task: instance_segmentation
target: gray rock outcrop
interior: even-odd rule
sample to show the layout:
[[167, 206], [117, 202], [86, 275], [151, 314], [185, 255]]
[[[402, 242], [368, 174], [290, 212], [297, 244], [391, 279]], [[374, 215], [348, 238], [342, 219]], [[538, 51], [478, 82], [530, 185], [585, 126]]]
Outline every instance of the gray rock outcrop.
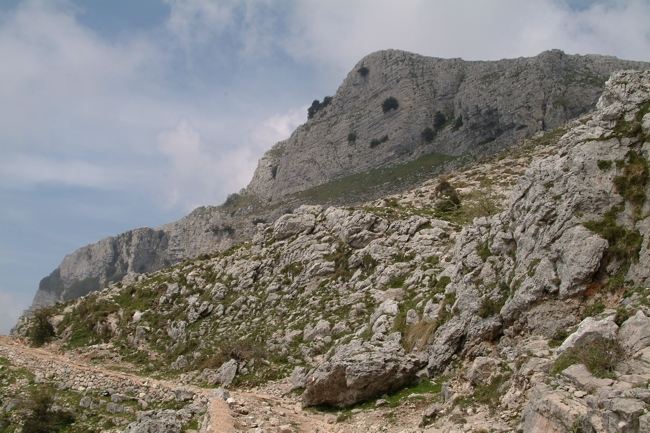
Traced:
[[396, 390], [414, 381], [418, 370], [424, 365], [424, 361], [416, 356], [407, 356], [399, 341], [399, 335], [382, 343], [371, 343], [356, 339], [345, 345], [340, 346], [314, 370], [309, 372], [306, 389], [302, 397], [303, 406], [310, 406], [325, 404], [342, 407], [365, 401], [378, 395]]

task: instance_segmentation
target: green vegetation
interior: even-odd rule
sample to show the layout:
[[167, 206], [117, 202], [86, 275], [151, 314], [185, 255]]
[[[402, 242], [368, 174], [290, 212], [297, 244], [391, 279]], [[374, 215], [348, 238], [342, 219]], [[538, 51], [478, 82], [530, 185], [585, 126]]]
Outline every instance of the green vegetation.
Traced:
[[619, 327], [628, 319], [633, 316], [632, 312], [628, 311], [624, 306], [622, 306], [617, 309], [614, 321]]
[[598, 299], [593, 303], [592, 304], [587, 306], [583, 312], [582, 317], [583, 318], [596, 316], [604, 312], [605, 308], [606, 308], [602, 300]]
[[462, 407], [471, 406], [471, 405], [480, 404], [488, 405], [490, 412], [494, 413], [499, 403], [500, 394], [499, 389], [509, 378], [505, 375], [497, 375], [488, 383], [483, 383], [476, 385], [472, 394], [468, 396], [462, 396], [455, 399], [453, 403]]
[[609, 160], [598, 160], [597, 163], [598, 168], [601, 170], [606, 171], [611, 169], [613, 165], [613, 161]]
[[39, 347], [51, 341], [56, 336], [54, 328], [50, 322], [53, 310], [50, 308], [42, 308], [34, 312], [34, 319], [29, 334], [30, 340], [35, 347]]
[[388, 140], [388, 135], [385, 135], [379, 139], [372, 139], [370, 142], [370, 148], [374, 148], [378, 146], [383, 143], [387, 142]]
[[570, 334], [566, 329], [562, 328], [558, 328], [554, 334], [551, 338], [548, 343], [549, 347], [559, 347], [566, 339]]
[[48, 387], [38, 387], [31, 391], [30, 398], [27, 407], [28, 413], [24, 421], [22, 433], [56, 433], [75, 422], [74, 416], [69, 412], [54, 408], [54, 398], [52, 389]]
[[381, 190], [398, 190], [435, 175], [442, 170], [444, 163], [453, 159], [453, 157], [436, 153], [425, 155], [411, 162], [383, 168], [375, 169], [338, 179], [323, 185], [293, 194], [287, 199], [322, 203], [344, 203], [352, 201], [357, 202], [363, 201], [363, 197], [372, 197], [372, 191]]
[[436, 184], [435, 192], [444, 198], [436, 203], [436, 212], [440, 214], [450, 213], [460, 208], [461, 204], [460, 198], [456, 190], [451, 185], [446, 178], [442, 177], [437, 185]]
[[332, 101], [333, 97], [329, 96], [326, 96], [323, 101], [322, 103], [317, 99], [312, 102], [312, 104], [308, 109], [308, 119], [312, 119], [317, 112], [323, 109], [329, 105]]
[[397, 110], [399, 108], [399, 104], [397, 99], [391, 96], [391, 97], [386, 98], [382, 103], [382, 110], [385, 114], [386, 113], [393, 109]]
[[557, 374], [574, 364], [584, 364], [593, 375], [600, 378], [610, 378], [615, 379], [614, 367], [624, 358], [624, 352], [616, 340], [610, 340], [599, 339], [570, 349], [563, 353], [555, 362], [552, 370], [552, 374]]
[[350, 134], [349, 132], [347, 139], [348, 143], [353, 144], [355, 143], [357, 138], [357, 134], [355, 132], [351, 132]]
[[361, 66], [357, 71], [362, 77], [366, 77], [369, 73], [369, 69], [365, 66]]
[[421, 136], [424, 142], [428, 143], [432, 142], [435, 138], [436, 134], [434, 130], [432, 128], [428, 127], [421, 132]]
[[482, 260], [484, 262], [486, 262], [489, 257], [492, 256], [491, 250], [489, 248], [487, 240], [482, 246], [478, 247], [477, 248], [477, 252], [479, 256]]
[[613, 182], [619, 194], [620, 194], [634, 206], [635, 214], [640, 218], [641, 209], [646, 199], [645, 190], [650, 178], [650, 173], [646, 159], [641, 155], [634, 151], [629, 151], [626, 155], [626, 162], [623, 167], [623, 174], [614, 178]]
[[606, 252], [609, 258], [621, 261], [627, 268], [632, 261], [637, 261], [643, 238], [637, 231], [630, 230], [623, 226], [617, 224], [616, 220], [618, 215], [622, 211], [622, 207], [614, 207], [606, 213], [602, 221], [591, 221], [583, 223], [585, 227], [595, 233], [607, 240], [609, 245]]

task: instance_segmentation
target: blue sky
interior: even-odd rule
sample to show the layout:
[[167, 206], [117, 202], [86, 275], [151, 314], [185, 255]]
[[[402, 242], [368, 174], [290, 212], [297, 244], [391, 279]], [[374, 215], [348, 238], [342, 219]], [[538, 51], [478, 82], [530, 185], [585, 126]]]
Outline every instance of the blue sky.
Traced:
[[306, 120], [306, 109], [312, 100], [333, 94], [348, 72], [365, 54], [392, 47], [431, 56], [484, 60], [536, 55], [546, 49], [559, 48], [568, 53], [614, 55], [625, 59], [650, 60], [650, 0], [593, 1], [589, 0], [496, 0], [488, 1], [406, 0], [306, 1], [118, 0], [68, 0], [26, 1], [4, 0], [0, 4], [0, 260], [0, 333], [7, 333], [24, 307], [29, 305], [40, 280], [58, 266], [64, 255], [102, 238], [141, 226], [155, 227], [180, 218], [197, 206], [221, 204], [227, 195], [246, 186], [261, 154]]

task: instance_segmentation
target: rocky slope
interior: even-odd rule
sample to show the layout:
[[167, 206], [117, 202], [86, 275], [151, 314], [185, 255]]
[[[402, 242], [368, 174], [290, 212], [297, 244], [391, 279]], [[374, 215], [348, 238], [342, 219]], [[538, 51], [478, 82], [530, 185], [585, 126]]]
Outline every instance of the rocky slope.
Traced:
[[[548, 134], [539, 134], [506, 151], [443, 178], [429, 180], [417, 188], [351, 208], [304, 206], [260, 228], [251, 241], [124, 282], [44, 312], [58, 332], [53, 346], [104, 362], [130, 363], [130, 370], [153, 378], [168, 377], [189, 385], [242, 387], [269, 394], [285, 395], [306, 407], [335, 406], [341, 431], [423, 431], [642, 432], [650, 428], [650, 289], [646, 287], [650, 271], [650, 206], [648, 202], [650, 142], [650, 72], [623, 71], [612, 74], [594, 112]], [[16, 333], [35, 339], [47, 325], [37, 319], [22, 319]], [[259, 416], [256, 428], [272, 430]]]
[[[612, 57], [567, 55], [556, 49], [534, 57], [486, 62], [431, 58], [401, 51], [389, 50], [374, 53], [361, 60], [348, 75], [327, 106], [323, 103], [309, 121], [297, 129], [288, 140], [278, 143], [262, 157], [251, 182], [241, 195], [233, 194], [223, 206], [199, 208], [181, 220], [155, 229], [145, 228], [136, 229], [82, 248], [65, 257], [60, 266], [41, 282], [33, 303], [34, 307], [50, 305], [57, 301], [73, 299], [122, 279], [126, 274], [156, 271], [184, 259], [226, 248], [252, 238], [257, 221], [272, 222], [286, 211], [303, 203], [322, 204], [337, 202], [335, 196], [349, 196], [347, 202], [358, 203], [404, 187], [401, 174], [391, 183], [380, 185], [372, 184], [372, 174], [361, 182], [349, 176], [371, 170], [379, 178], [389, 175], [377, 169], [397, 164], [420, 161], [419, 167], [439, 163], [422, 157], [429, 154], [461, 155], [473, 152], [495, 152], [539, 131], [549, 131], [593, 108], [608, 76], [615, 70], [627, 68], [648, 69], [648, 63], [619, 60]], [[346, 178], [350, 181], [325, 191], [318, 191], [313, 188]], [[393, 97], [398, 107], [384, 110], [383, 104]], [[410, 166], [403, 172], [413, 174]]]

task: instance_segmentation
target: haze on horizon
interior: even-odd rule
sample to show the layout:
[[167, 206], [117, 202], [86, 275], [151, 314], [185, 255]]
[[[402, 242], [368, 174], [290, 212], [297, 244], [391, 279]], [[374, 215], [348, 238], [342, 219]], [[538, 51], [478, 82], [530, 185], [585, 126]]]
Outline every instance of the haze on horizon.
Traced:
[[333, 95], [349, 70], [367, 54], [382, 49], [399, 49], [435, 57], [489, 60], [535, 55], [554, 47], [571, 54], [604, 54], [632, 60], [650, 61], [650, 0], [495, 0], [490, 2], [413, 0], [401, 2], [366, 0], [351, 1], [309, 1], [115, 0], [97, 3], [80, 0], [9, 0], [0, 4], [0, 187], [0, 333], [7, 333], [31, 301], [40, 280], [57, 267], [65, 255], [85, 245], [139, 226], [155, 227], [180, 218], [199, 205], [217, 205], [247, 184], [262, 153], [306, 121], [306, 110], [313, 100]]

